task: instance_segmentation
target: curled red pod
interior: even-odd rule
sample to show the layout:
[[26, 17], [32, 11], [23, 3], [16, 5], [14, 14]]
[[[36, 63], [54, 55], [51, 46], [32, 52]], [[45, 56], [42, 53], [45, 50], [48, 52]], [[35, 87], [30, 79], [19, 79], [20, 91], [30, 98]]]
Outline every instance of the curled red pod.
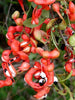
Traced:
[[21, 38], [25, 41], [29, 41], [29, 37], [25, 34], [22, 34]]
[[4, 50], [2, 54], [2, 57], [1, 58], [3, 62], [9, 62], [10, 58], [9, 55], [11, 54], [11, 50]]
[[72, 76], [75, 76], [75, 69], [71, 67], [73, 66], [71, 62], [66, 62], [65, 66], [65, 70], [69, 73], [72, 71]]
[[47, 67], [48, 72], [50, 72], [54, 70], [54, 63], [50, 63]]
[[25, 26], [25, 32], [29, 34], [31, 33], [31, 28]]
[[41, 69], [41, 64], [40, 63], [36, 61], [34, 64], [34, 69], [39, 70], [37, 69]]
[[7, 39], [12, 40], [14, 39], [14, 33], [12, 31], [8, 31], [10, 32], [7, 32], [6, 37]]
[[0, 88], [4, 87], [5, 86], [11, 86], [13, 82], [12, 81], [10, 77], [7, 77], [6, 80], [0, 80]]
[[6, 63], [2, 63], [3, 72], [5, 77], [12, 77], [12, 75], [8, 67], [7, 68], [8, 64]]
[[23, 52], [27, 53], [28, 55], [30, 52], [30, 48], [31, 50], [30, 46], [26, 46], [23, 50]]
[[36, 47], [32, 46], [31, 48], [31, 52], [34, 53], [36, 53]]
[[45, 87], [38, 92], [37, 93], [37, 94], [33, 96], [38, 99], [43, 99], [45, 95], [49, 93], [50, 89], [50, 87]]
[[23, 26], [18, 26], [20, 25], [16, 26], [15, 25], [16, 32], [22, 32], [23, 28]]
[[42, 88], [39, 84], [32, 81], [33, 77], [33, 75], [38, 71], [36, 70], [32, 67], [25, 75], [24, 79], [26, 83], [32, 87], [33, 88], [38, 88], [36, 89], [41, 88]]
[[29, 45], [29, 41], [23, 41], [20, 43], [20, 47], [24, 48], [25, 47]]
[[29, 62], [29, 58], [27, 54], [22, 51], [18, 51], [17, 53], [21, 59], [26, 61]]
[[37, 71], [34, 75], [35, 80], [36, 79], [40, 79], [41, 78], [40, 75], [41, 71]]
[[11, 77], [15, 77], [17, 74], [16, 70], [12, 64], [10, 63], [9, 62], [7, 66], [8, 68], [11, 73]]
[[55, 49], [49, 52], [50, 51], [43, 51], [42, 53], [42, 57], [46, 58], [55, 59], [59, 57], [60, 53], [56, 48]]
[[19, 68], [18, 66], [19, 71], [26, 71], [30, 68], [30, 64], [26, 62], [23, 62]]
[[14, 39], [12, 43], [11, 44], [11, 51], [16, 52], [17, 53], [20, 49], [20, 42], [19, 41]]
[[36, 53], [40, 54], [42, 57], [42, 53], [45, 51], [40, 47], [37, 47], [36, 49]]
[[10, 32], [15, 33], [16, 31], [15, 26], [9, 26], [8, 28], [8, 32]]

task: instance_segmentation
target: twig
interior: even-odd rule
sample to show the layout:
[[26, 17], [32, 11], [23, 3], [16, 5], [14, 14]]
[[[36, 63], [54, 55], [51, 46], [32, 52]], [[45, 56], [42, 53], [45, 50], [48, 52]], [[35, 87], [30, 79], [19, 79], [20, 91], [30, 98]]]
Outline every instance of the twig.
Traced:
[[[5, 20], [5, 24], [7, 28], [8, 28], [8, 27], [7, 23], [10, 11], [12, 4], [13, 3], [10, 3], [7, 15]], [[12, 2], [13, 0], [10, 1]]]
[[60, 34], [64, 42], [66, 47], [73, 52], [72, 48], [70, 46], [65, 39], [61, 31], [62, 30], [59, 30], [59, 34]]

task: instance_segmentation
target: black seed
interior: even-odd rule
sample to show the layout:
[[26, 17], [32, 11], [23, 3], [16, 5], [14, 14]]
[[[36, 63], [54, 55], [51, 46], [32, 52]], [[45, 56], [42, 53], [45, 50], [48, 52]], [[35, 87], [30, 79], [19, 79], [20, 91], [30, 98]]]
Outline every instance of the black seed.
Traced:
[[10, 62], [11, 62], [15, 60], [11, 59]]
[[56, 86], [58, 82], [54, 82], [54, 83]]
[[8, 71], [6, 70], [8, 69], [4, 69], [4, 72]]

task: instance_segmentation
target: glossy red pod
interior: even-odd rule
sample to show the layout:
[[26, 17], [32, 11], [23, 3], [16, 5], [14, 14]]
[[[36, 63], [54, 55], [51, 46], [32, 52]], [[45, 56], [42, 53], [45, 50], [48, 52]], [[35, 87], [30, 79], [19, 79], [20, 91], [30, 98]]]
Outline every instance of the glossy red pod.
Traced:
[[9, 62], [10, 58], [9, 55], [11, 54], [11, 50], [4, 50], [2, 54], [2, 57], [1, 58], [3, 62]]
[[0, 80], [0, 88], [4, 87], [5, 86], [11, 86], [13, 82], [12, 81], [10, 77], [8, 77], [4, 80]]
[[26, 62], [23, 62], [19, 68], [18, 66], [19, 71], [26, 71], [30, 68], [30, 64]]
[[14, 39], [12, 43], [11, 44], [11, 51], [16, 52], [18, 52], [20, 49], [20, 42], [19, 41]]
[[50, 87], [45, 87], [38, 92], [37, 93], [37, 94], [33, 96], [38, 99], [43, 99], [45, 95], [49, 93], [50, 89]]

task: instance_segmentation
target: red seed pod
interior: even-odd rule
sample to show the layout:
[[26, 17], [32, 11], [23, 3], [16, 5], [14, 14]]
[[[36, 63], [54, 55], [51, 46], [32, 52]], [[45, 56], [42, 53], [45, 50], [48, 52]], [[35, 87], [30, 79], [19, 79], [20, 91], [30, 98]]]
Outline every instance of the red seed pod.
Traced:
[[41, 71], [37, 71], [34, 75], [35, 80], [36, 79], [40, 79], [41, 78], [40, 75]]
[[20, 42], [17, 40], [13, 40], [13, 42], [11, 44], [11, 49], [12, 51], [17, 53], [20, 49]]
[[29, 58], [27, 54], [22, 51], [18, 51], [17, 53], [22, 60], [27, 60], [25, 61], [29, 62]]
[[69, 9], [70, 13], [73, 13], [71, 14], [75, 13], [75, 6], [73, 2], [71, 0], [69, 3]]
[[50, 72], [54, 70], [54, 63], [50, 63], [47, 67], [48, 72]]
[[11, 86], [13, 82], [12, 81], [10, 77], [7, 77], [6, 80], [0, 80], [0, 88], [4, 87], [5, 86]]
[[11, 77], [15, 77], [17, 74], [16, 70], [12, 64], [11, 63], [7, 63], [9, 64], [7, 65], [9, 70], [11, 74]]
[[20, 47], [24, 48], [25, 47], [29, 45], [29, 42], [27, 41], [23, 41], [20, 43]]
[[44, 52], [44, 50], [42, 48], [38, 47], [36, 49], [36, 53], [40, 54], [42, 57], [42, 52]]
[[33, 45], [31, 48], [31, 52], [34, 53], [36, 53], [36, 49]]
[[29, 34], [30, 34], [31, 30], [31, 28], [25, 26], [25, 32]]
[[33, 96], [38, 99], [43, 99], [45, 95], [49, 93], [50, 89], [50, 87], [45, 87], [39, 91], [36, 95]]
[[54, 59], [58, 58], [60, 54], [60, 53], [55, 47], [55, 49], [49, 52], [50, 51], [44, 51], [42, 52], [42, 56], [45, 58], [49, 58]]
[[16, 20], [15, 18], [15, 23], [20, 26], [24, 25], [23, 24], [23, 19], [21, 18], [17, 18]]
[[15, 33], [16, 31], [15, 26], [9, 26], [8, 31], [9, 32]]
[[39, 61], [42, 61], [40, 62], [46, 66], [47, 66], [47, 60], [43, 58]]
[[23, 26], [15, 26], [16, 31], [18, 32], [22, 32], [23, 28]]
[[26, 62], [23, 62], [19, 68], [18, 66], [19, 71], [26, 71], [30, 68], [30, 64]]
[[14, 39], [14, 33], [10, 31], [8, 33], [7, 31], [6, 37], [7, 39], [12, 40]]
[[2, 54], [2, 57], [1, 58], [3, 62], [9, 62], [10, 58], [9, 55], [11, 54], [11, 50], [4, 50]]
[[9, 65], [7, 63], [3, 62], [2, 64], [3, 72], [5, 77], [12, 77], [11, 71], [9, 69], [7, 65]]
[[12, 79], [9, 77], [8, 76], [4, 83], [4, 86], [11, 86], [13, 84], [14, 78], [12, 82]]
[[11, 40], [7, 40], [8, 47], [9, 46], [11, 46], [11, 42], [12, 44]]
[[30, 46], [26, 46], [23, 50], [23, 52], [28, 53], [30, 53], [30, 48], [31, 50]]
[[29, 37], [25, 34], [22, 34], [21, 38], [25, 41], [29, 41]]
[[37, 69], [41, 69], [41, 64], [40, 63], [36, 61], [34, 64], [34, 69], [39, 70]]

